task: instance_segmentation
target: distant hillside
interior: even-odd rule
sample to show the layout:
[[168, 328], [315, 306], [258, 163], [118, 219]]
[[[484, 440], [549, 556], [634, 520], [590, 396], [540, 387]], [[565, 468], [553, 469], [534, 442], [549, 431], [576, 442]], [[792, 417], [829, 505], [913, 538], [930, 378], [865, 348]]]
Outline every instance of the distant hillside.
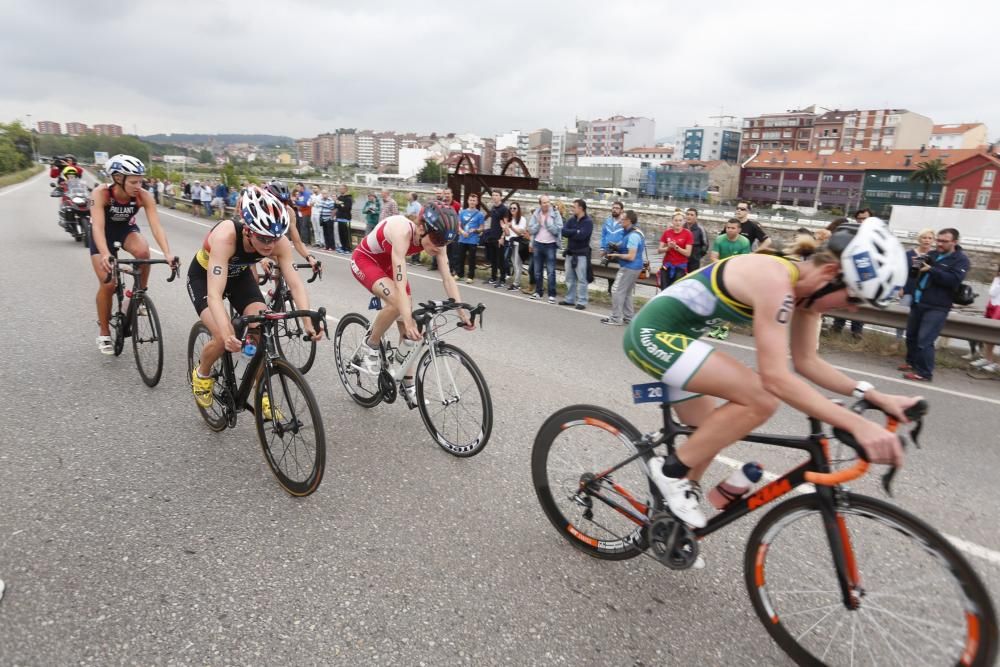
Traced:
[[295, 143], [292, 137], [261, 134], [185, 134], [175, 133], [173, 134], [157, 134], [140, 137], [144, 141], [160, 144], [206, 144], [213, 142], [225, 144], [240, 143], [247, 143], [257, 145], [277, 145], [290, 146]]

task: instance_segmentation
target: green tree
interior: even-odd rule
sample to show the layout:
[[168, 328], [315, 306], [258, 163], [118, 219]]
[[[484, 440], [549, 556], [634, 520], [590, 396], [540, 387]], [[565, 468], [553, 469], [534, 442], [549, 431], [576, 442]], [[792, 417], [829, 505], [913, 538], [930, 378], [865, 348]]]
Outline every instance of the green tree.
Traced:
[[5, 136], [0, 136], [0, 175], [11, 173], [19, 170], [23, 168], [23, 157], [19, 152], [13, 142]]
[[0, 123], [0, 139], [5, 145], [3, 151], [6, 155], [3, 160], [5, 166], [0, 167], [0, 173], [6, 173], [26, 168], [32, 163], [32, 135], [17, 121], [5, 124]]
[[199, 163], [206, 164], [210, 164], [214, 162], [214, 158], [211, 152], [207, 149], [201, 149], [198, 157]]
[[150, 178], [164, 180], [168, 178], [168, 173], [166, 169], [162, 166], [158, 164], [152, 164], [148, 170], [148, 175]]
[[227, 163], [222, 169], [221, 174], [221, 178], [223, 182], [227, 187], [232, 188], [238, 187], [239, 183], [239, 180], [236, 174], [235, 165]]
[[426, 159], [424, 168], [418, 174], [418, 181], [424, 183], [438, 183], [442, 181], [445, 171], [441, 164], [429, 158]]
[[923, 197], [924, 205], [927, 205], [929, 191], [932, 185], [944, 183], [947, 176], [947, 168], [941, 159], [935, 159], [918, 163], [916, 171], [911, 174], [910, 181], [923, 184]]

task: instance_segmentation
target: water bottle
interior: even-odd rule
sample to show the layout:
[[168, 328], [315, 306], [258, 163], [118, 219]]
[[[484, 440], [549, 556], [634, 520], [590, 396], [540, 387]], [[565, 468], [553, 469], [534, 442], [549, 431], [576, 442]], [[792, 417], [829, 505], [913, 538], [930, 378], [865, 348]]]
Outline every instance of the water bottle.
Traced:
[[395, 357], [397, 364], [403, 366], [415, 347], [417, 343], [414, 341], [404, 338], [401, 342], [399, 346], [395, 351]]
[[720, 483], [708, 493], [708, 501], [717, 509], [721, 510], [734, 501], [744, 496], [754, 484], [761, 479], [763, 471], [762, 466], [755, 462], [748, 462], [731, 474], [727, 479]]
[[248, 341], [245, 341], [241, 351], [245, 360], [248, 362], [255, 356], [256, 352], [256, 345]]

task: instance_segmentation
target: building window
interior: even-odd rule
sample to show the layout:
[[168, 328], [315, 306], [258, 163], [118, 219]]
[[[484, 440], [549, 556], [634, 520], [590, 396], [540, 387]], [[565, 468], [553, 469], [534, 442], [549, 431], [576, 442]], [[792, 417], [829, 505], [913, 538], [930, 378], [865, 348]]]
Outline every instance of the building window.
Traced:
[[824, 174], [823, 177], [823, 181], [826, 182], [832, 182], [833, 180], [833, 175], [831, 174]]
[[980, 190], [977, 196], [976, 203], [976, 209], [984, 210], [988, 208], [989, 201], [990, 197], [990, 190]]
[[956, 208], [960, 208], [964, 207], [965, 203], [966, 194], [966, 190], [956, 190], [953, 196], [952, 207]]
[[982, 187], [988, 187], [992, 186], [995, 180], [996, 172], [995, 170], [988, 170], [983, 173]]

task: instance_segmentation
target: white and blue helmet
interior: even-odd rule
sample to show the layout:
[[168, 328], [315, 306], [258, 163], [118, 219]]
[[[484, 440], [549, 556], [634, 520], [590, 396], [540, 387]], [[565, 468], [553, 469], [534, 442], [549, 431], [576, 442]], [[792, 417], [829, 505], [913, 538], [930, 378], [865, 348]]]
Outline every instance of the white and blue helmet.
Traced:
[[908, 264], [903, 246], [880, 218], [870, 217], [859, 225], [850, 223], [839, 226], [827, 244], [834, 252], [839, 253], [843, 281], [852, 293], [867, 300], [871, 305], [883, 308], [900, 297], [908, 276]]
[[121, 174], [125, 176], [140, 176], [145, 175], [146, 171], [143, 162], [137, 158], [126, 154], [117, 154], [108, 159], [105, 165], [105, 172], [112, 177], [116, 174]]

